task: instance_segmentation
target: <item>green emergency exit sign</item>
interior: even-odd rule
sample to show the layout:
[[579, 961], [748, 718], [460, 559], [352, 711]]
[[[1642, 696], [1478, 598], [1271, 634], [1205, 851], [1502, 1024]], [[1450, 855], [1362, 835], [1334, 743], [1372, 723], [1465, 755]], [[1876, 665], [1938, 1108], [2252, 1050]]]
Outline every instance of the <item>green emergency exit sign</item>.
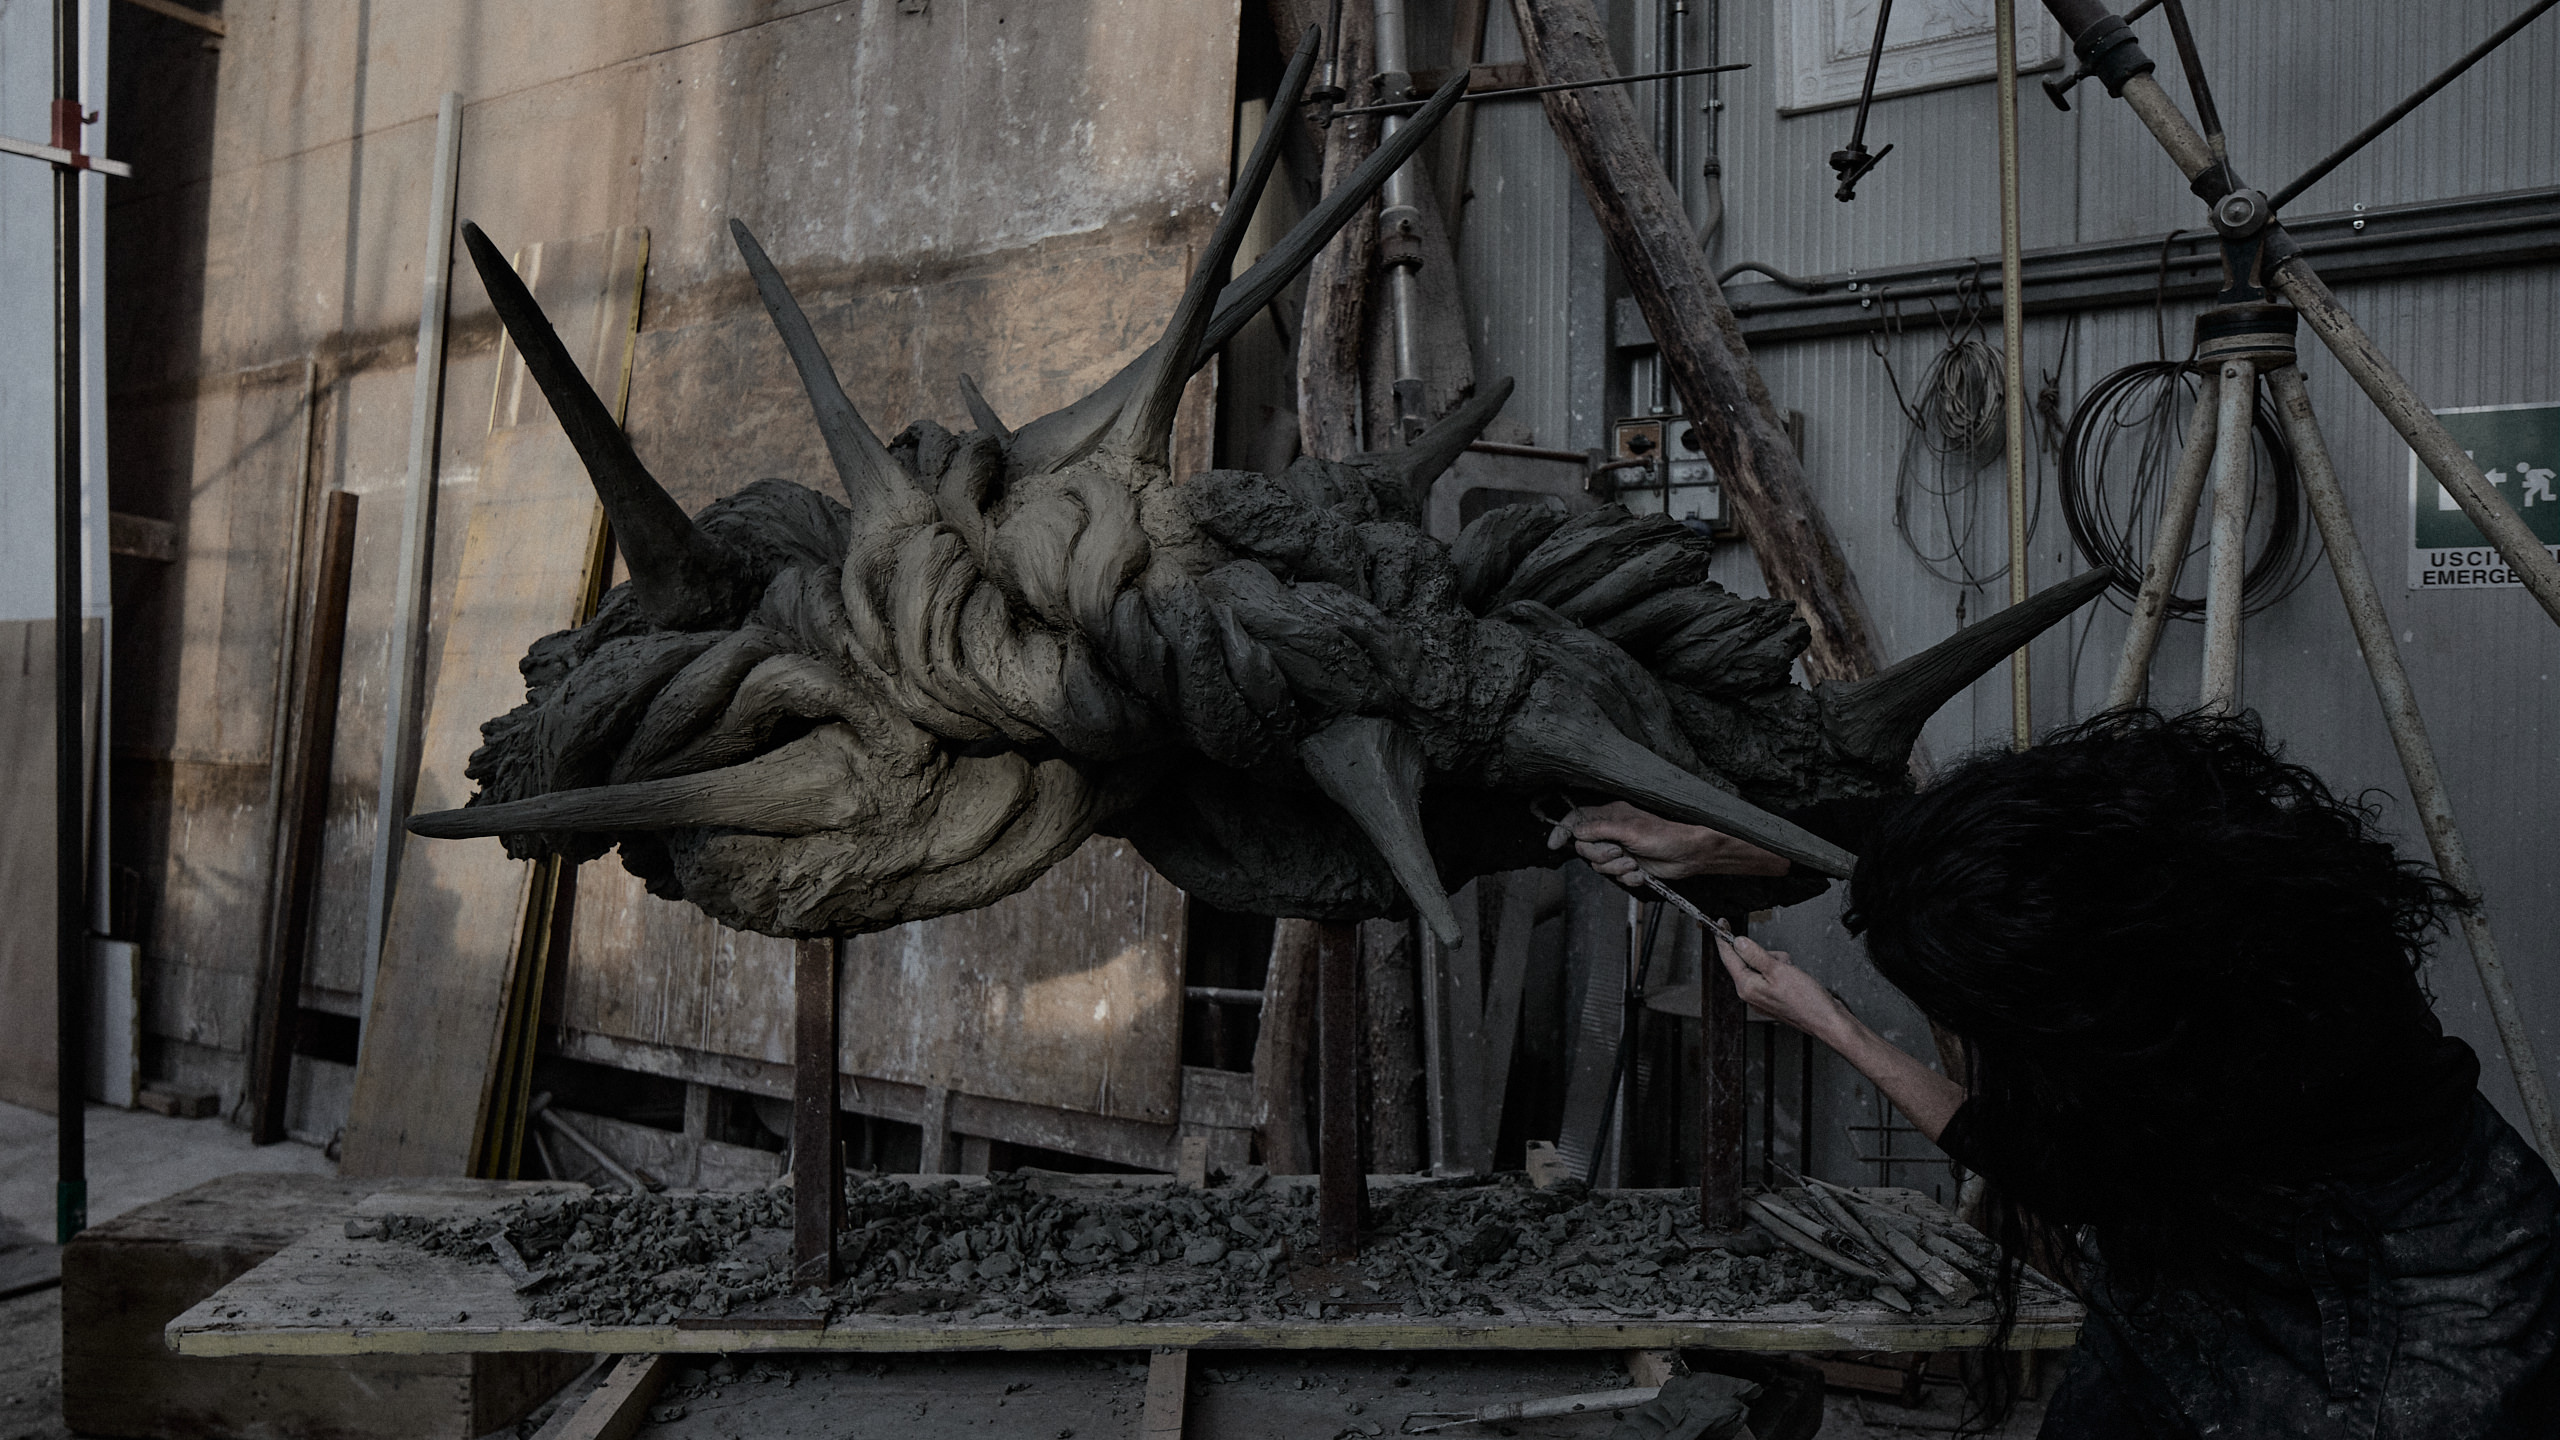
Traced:
[[[2493, 486], [2519, 513], [2556, 559], [2560, 559], [2560, 402], [2523, 405], [2461, 408], [2435, 412], [2458, 443], [2468, 450]], [[2413, 453], [2410, 458], [2410, 544], [2408, 587], [2413, 590], [2512, 588], [2521, 584], [2502, 557]]]

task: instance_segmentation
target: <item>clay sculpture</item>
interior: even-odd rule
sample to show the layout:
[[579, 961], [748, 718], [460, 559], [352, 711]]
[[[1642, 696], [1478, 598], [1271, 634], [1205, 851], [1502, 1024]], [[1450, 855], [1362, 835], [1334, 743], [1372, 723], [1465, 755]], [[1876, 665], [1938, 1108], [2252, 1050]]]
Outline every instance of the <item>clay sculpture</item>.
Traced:
[[1251, 270], [1222, 286], [1315, 54], [1304, 45], [1162, 339], [1092, 395], [1009, 429], [964, 378], [972, 432], [919, 422], [884, 446], [854, 409], [784, 282], [742, 224], [732, 231], [812, 403], [845, 497], [761, 479], [687, 517], [647, 471], [495, 247], [473, 226], [465, 241], [500, 316], [590, 472], [630, 572], [586, 625], [539, 640], [524, 660], [527, 703], [485, 725], [470, 805], [408, 822], [423, 837], [503, 837], [510, 854], [594, 859], [614, 847], [656, 894], [690, 901], [727, 925], [785, 937], [851, 935], [980, 906], [1022, 889], [1097, 832], [1123, 836], [1176, 885], [1222, 908], [1331, 920], [1415, 912], [1446, 941], [1459, 933], [1447, 890], [1491, 869], [1554, 862], [1529, 804], [1546, 793], [1621, 800], [1747, 838], [1796, 862], [1790, 877], [1700, 883], [1704, 898], [1735, 911], [1814, 894], [1854, 858], [1831, 838], [1843, 809], [1908, 792], [1908, 753], [1925, 718], [1977, 675], [2103, 587], [2103, 573], [2059, 586], [1865, 682], [1806, 690], [1788, 678], [1808, 633], [1786, 604], [1740, 598], [1707, 581], [1709, 542], [1676, 522], [1607, 506], [1579, 515], [1525, 506], [1492, 511], [1447, 544], [1418, 529], [1419, 499], [1504, 403], [1507, 381], [1472, 399], [1405, 448], [1338, 462], [1303, 457], [1278, 476], [1222, 469], [1181, 480], [1168, 467], [1174, 411], [1188, 377], [1307, 263], [1459, 98], [1461, 75]]

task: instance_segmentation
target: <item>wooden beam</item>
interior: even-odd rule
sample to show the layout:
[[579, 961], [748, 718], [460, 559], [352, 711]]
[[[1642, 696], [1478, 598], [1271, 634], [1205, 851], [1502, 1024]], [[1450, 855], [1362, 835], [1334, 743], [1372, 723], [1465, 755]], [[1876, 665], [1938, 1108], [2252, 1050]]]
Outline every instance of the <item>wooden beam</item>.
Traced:
[[1304, 1079], [1315, 1015], [1316, 939], [1314, 922], [1282, 918], [1275, 925], [1264, 989], [1266, 996], [1253, 1064], [1261, 1163], [1274, 1174], [1305, 1174], [1315, 1168], [1309, 1146]]
[[1410, 1173], [1427, 1169], [1418, 955], [1420, 946], [1413, 923], [1406, 921], [1371, 921], [1361, 924], [1364, 1042], [1369, 1089], [1367, 1098], [1373, 1169], [1380, 1173]]
[[1179, 1440], [1184, 1430], [1187, 1402], [1189, 1349], [1164, 1347], [1151, 1352], [1141, 1429], [1144, 1440]]
[[[1363, 359], [1368, 328], [1365, 303], [1377, 252], [1377, 202], [1373, 196], [1309, 267], [1300, 341], [1297, 398], [1303, 451], [1324, 459], [1346, 460], [1363, 451]], [[1370, 4], [1350, 0], [1341, 7], [1341, 73], [1355, 105], [1368, 99], [1374, 54]], [[1326, 131], [1321, 189], [1330, 194], [1375, 147], [1378, 137], [1377, 117], [1361, 116], [1337, 121]]]
[[1746, 1009], [1728, 972], [1716, 956], [1714, 936], [1706, 936], [1700, 1004], [1702, 1087], [1699, 1188], [1701, 1221], [1710, 1231], [1727, 1232], [1745, 1228], [1741, 1202], [1746, 1151], [1748, 1026]]
[[[1880, 668], [1880, 656], [1848, 561], [1814, 499], [1785, 428], [1673, 188], [1623, 86], [1602, 86], [1546, 93], [1540, 98], [1649, 327], [1675, 388], [1694, 423], [1772, 594], [1793, 604], [1812, 629], [1805, 670], [1814, 681], [1855, 679]], [[1591, 0], [1511, 0], [1529, 61], [1540, 83], [1604, 80], [1616, 73], [1604, 26]]]
[[217, 37], [227, 36], [226, 24], [219, 14], [196, 10], [171, 0], [125, 0], [136, 8], [179, 21]]
[[794, 1043], [793, 1150], [795, 1283], [831, 1287], [837, 1280], [836, 1238], [843, 1199], [836, 1058], [838, 1050], [837, 968], [839, 942], [825, 938], [797, 942], [794, 970]]
[[1318, 1150], [1320, 1177], [1318, 1200], [1320, 1245], [1329, 1260], [1356, 1255], [1366, 1188], [1360, 1137], [1360, 1098], [1363, 1061], [1360, 1028], [1360, 951], [1358, 925], [1350, 922], [1322, 922], [1317, 925], [1321, 1126]]
[[271, 1144], [286, 1139], [286, 1114], [295, 1029], [316, 898], [327, 807], [327, 787], [336, 732], [343, 652], [356, 537], [357, 495], [342, 490], [331, 493], [325, 502], [321, 551], [293, 725], [287, 787], [278, 812], [286, 831], [278, 858], [277, 890], [282, 902], [263, 976], [250, 1070], [252, 1143]]
[[563, 1426], [553, 1432], [549, 1440], [628, 1440], [646, 1420], [648, 1407], [659, 1393], [674, 1369], [674, 1355], [659, 1353], [624, 1355]]

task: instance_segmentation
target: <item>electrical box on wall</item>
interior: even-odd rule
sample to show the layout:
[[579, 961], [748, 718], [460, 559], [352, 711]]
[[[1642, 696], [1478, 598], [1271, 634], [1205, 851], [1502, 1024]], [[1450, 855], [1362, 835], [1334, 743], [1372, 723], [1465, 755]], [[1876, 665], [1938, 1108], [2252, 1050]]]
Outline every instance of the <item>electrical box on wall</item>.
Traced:
[[1710, 532], [1723, 527], [1720, 487], [1712, 464], [1704, 455], [1696, 432], [1684, 416], [1624, 418], [1613, 423], [1610, 460], [1618, 465], [1607, 473], [1615, 480], [1615, 499], [1636, 514], [1666, 514]]

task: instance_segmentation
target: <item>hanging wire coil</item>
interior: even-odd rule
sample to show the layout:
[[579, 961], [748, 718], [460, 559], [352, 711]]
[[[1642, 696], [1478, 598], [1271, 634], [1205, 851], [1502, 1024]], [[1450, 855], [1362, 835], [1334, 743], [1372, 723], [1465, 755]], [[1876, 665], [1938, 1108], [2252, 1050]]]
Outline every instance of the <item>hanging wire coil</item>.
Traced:
[[[2185, 362], [2161, 359], [2127, 365], [2096, 382], [2075, 409], [2061, 447], [2058, 495], [2065, 525], [2082, 558], [2113, 575], [2110, 597], [2123, 609], [2138, 592], [2197, 392], [2196, 380]], [[2285, 598], [2307, 577], [2317, 553], [2302, 522], [2302, 503], [2294, 456], [2262, 393], [2255, 403], [2253, 473], [2259, 490], [2250, 525], [2250, 559], [2244, 570], [2243, 614], [2257, 614]], [[2173, 617], [2201, 618], [2205, 601], [2172, 593], [2166, 608]], [[2182, 566], [2205, 550], [2207, 527], [2199, 524]]]

